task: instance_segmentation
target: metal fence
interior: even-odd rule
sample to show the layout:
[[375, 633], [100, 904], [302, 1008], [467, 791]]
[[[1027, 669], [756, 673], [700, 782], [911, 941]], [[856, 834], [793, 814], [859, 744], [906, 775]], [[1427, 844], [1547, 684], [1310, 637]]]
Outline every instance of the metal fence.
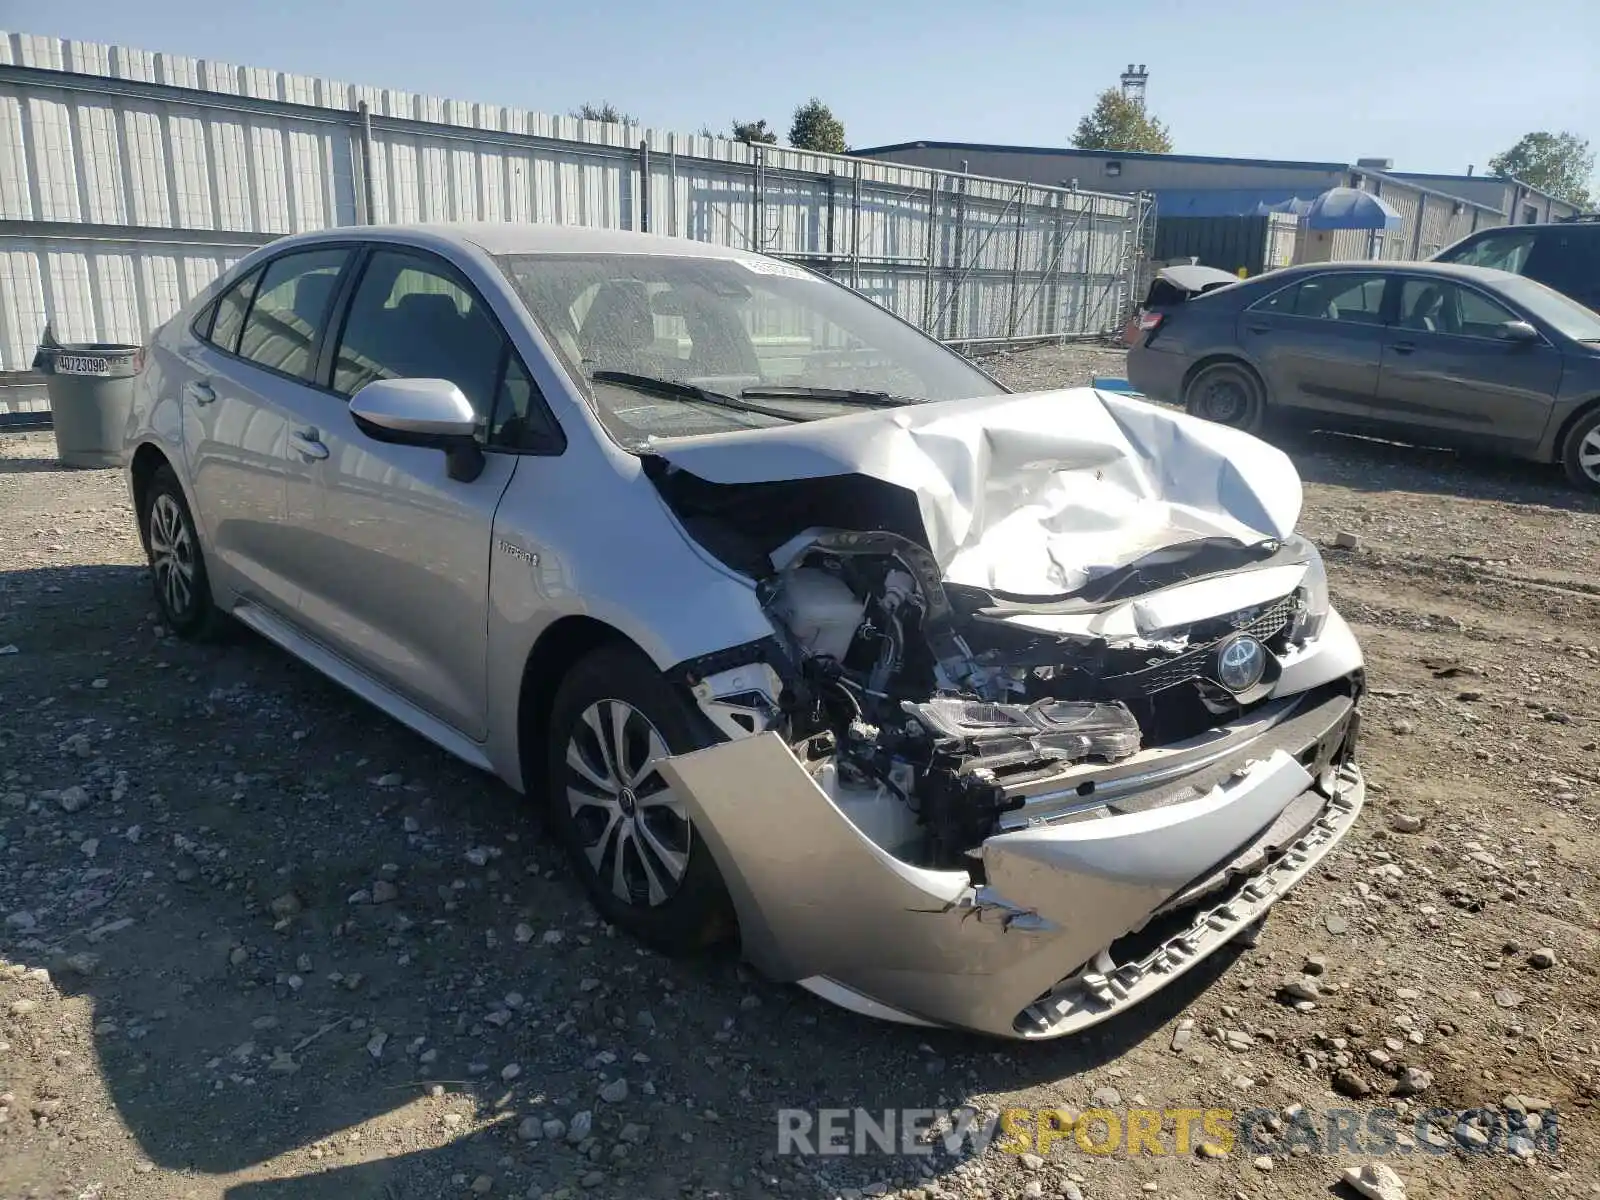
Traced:
[[45, 322], [62, 341], [138, 341], [249, 249], [286, 233], [371, 222], [513, 221], [643, 230], [763, 251], [824, 271], [946, 341], [966, 344], [1097, 335], [1119, 328], [1152, 225], [1147, 201], [921, 168], [538, 114], [124, 48], [19, 34], [0, 34], [0, 372], [26, 368]]

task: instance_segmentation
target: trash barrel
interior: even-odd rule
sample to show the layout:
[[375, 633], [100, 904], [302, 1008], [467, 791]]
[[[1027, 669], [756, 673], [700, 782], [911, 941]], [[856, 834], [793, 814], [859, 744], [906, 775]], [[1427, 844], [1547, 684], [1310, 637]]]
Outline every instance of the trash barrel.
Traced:
[[121, 465], [123, 438], [131, 404], [134, 378], [139, 369], [142, 352], [139, 346], [105, 343], [41, 346], [34, 365], [45, 374], [59, 462], [68, 467], [113, 467]]

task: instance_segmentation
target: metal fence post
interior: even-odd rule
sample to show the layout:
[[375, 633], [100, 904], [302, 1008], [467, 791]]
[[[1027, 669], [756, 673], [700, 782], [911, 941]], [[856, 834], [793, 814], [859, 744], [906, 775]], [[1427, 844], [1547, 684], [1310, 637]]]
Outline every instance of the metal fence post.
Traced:
[[673, 132], [668, 134], [668, 226], [667, 233], [672, 236], [686, 236], [686, 229], [680, 230], [678, 215], [677, 182], [677, 134]]
[[965, 249], [967, 183], [966, 177], [969, 162], [962, 160], [962, 177], [958, 179], [953, 236], [953, 269], [955, 273], [951, 285], [951, 293], [948, 303], [949, 318], [947, 340], [955, 341], [960, 329], [959, 320]]
[[861, 162], [857, 161], [853, 164], [852, 175], [852, 206], [851, 285], [852, 290], [860, 291], [860, 262], [861, 240], [862, 198]]
[[373, 154], [373, 137], [370, 106], [365, 99], [357, 102], [360, 121], [360, 158], [362, 182], [363, 211], [360, 215], [361, 223], [372, 224], [376, 222], [375, 205], [375, 191], [372, 172]]
[[831, 170], [826, 179], [827, 191], [825, 250], [827, 257], [827, 272], [831, 277], [836, 269], [833, 257], [836, 249], [836, 227], [837, 213], [836, 208], [837, 174]]
[[939, 188], [941, 176], [936, 172], [931, 172], [928, 192], [927, 247], [924, 279], [923, 312], [921, 326], [925, 333], [933, 334], [934, 312], [934, 285], [938, 240], [938, 210]]
[[1058, 192], [1055, 196], [1056, 213], [1054, 234], [1057, 248], [1046, 278], [1042, 283], [1049, 283], [1050, 307], [1047, 330], [1054, 332], [1059, 340], [1065, 337], [1061, 299], [1061, 265], [1066, 253], [1065, 197]]
[[651, 199], [650, 195], [651, 185], [649, 148], [647, 139], [641, 139], [638, 152], [638, 167], [640, 182], [640, 201], [639, 210], [640, 232], [651, 232]]
[[751, 241], [752, 248], [758, 251], [763, 250], [766, 242], [765, 219], [765, 157], [763, 145], [758, 142], [751, 145], [754, 157], [753, 176], [753, 227]]
[[1011, 274], [1007, 334], [1008, 338], [1015, 339], [1017, 335], [1021, 280], [1021, 268], [1026, 216], [1025, 206], [1026, 194], [1026, 185], [1020, 183], [1017, 194], [1017, 215], [1014, 237], [1012, 270]]

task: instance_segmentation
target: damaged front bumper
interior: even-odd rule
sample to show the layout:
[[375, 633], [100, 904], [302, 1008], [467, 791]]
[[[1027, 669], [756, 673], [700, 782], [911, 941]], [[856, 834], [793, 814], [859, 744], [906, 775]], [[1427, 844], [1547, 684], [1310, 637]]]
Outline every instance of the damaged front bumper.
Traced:
[[982, 844], [969, 870], [925, 869], [897, 859], [861, 833], [815, 782], [778, 734], [759, 734], [667, 760], [661, 765], [714, 858], [735, 902], [745, 955], [772, 979], [796, 982], [836, 1003], [876, 1017], [1023, 1038], [1056, 1037], [1083, 1030], [1158, 990], [1254, 923], [1350, 829], [1364, 801], [1363, 779], [1351, 759], [1358, 721], [1359, 655], [1356, 668], [1185, 745], [1158, 748], [1055, 787]]

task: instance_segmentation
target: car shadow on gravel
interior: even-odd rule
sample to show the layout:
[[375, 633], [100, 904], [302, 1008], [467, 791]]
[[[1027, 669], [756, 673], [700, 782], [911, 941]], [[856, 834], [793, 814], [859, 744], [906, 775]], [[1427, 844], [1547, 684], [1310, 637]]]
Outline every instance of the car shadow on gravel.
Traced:
[[[597, 1166], [628, 1175], [627, 1195], [677, 1197], [684, 1189], [767, 1196], [752, 1177], [788, 1171], [772, 1161], [781, 1109], [945, 1109], [1041, 1085], [1086, 1104], [1097, 1074], [1192, 1004], [1238, 954], [1225, 948], [1143, 1003], [1074, 1039], [1025, 1044], [877, 1023], [752, 976], [729, 953], [670, 962], [601, 927], [528, 802], [441, 752], [257, 637], [239, 629], [221, 645], [196, 646], [161, 636], [151, 620], [146, 570], [117, 564], [0, 573], [7, 609], [0, 637], [22, 648], [3, 660], [8, 711], [0, 713], [0, 756], [24, 766], [27, 812], [7, 818], [5, 862], [25, 864], [23, 887], [41, 909], [35, 932], [0, 931], [0, 949], [10, 961], [47, 969], [67, 1003], [84, 1003], [98, 1073], [117, 1115], [156, 1170], [241, 1177], [227, 1194], [257, 1200], [429, 1197], [462, 1191], [461, 1174], [557, 1189]], [[593, 1110], [597, 1138], [614, 1145], [628, 1121], [650, 1126], [649, 1142], [621, 1164], [513, 1136], [521, 1118]], [[940, 1178], [956, 1164], [943, 1158], [850, 1160], [857, 1185], [928, 1162]], [[598, 1074], [631, 1074], [635, 1095], [622, 1106], [597, 1101]], [[394, 898], [373, 903], [373, 881], [393, 880]], [[614, 1050], [615, 1068], [596, 1070], [596, 1050]], [[425, 1071], [422, 1045], [440, 1054]]]
[[[696, 1182], [713, 1185], [705, 1194], [766, 1197], [776, 1194], [748, 1178], [746, 1188], [726, 1181], [728, 1172], [770, 1180], [782, 1177], [783, 1165], [774, 1166], [782, 1110], [861, 1110], [877, 1121], [886, 1111], [949, 1110], [969, 1104], [993, 1118], [982, 1097], [1048, 1085], [1058, 1097], [1061, 1083], [1078, 1077], [1075, 1104], [1087, 1108], [1091, 1087], [1114, 1080], [1089, 1078], [1147, 1040], [1182, 1013], [1233, 964], [1241, 949], [1229, 946], [1150, 999], [1078, 1037], [1042, 1043], [1015, 1043], [954, 1032], [887, 1025], [836, 1010], [792, 988], [776, 1007], [789, 1010], [789, 1019], [773, 1014], [796, 1034], [788, 1053], [773, 1056], [804, 1067], [792, 1079], [773, 1078], [770, 1107], [718, 1125], [716, 1144], [701, 1152], [725, 1172]], [[454, 1146], [379, 1159], [309, 1175], [237, 1185], [226, 1193], [230, 1200], [393, 1200], [433, 1195], [424, 1181], [433, 1181], [442, 1194], [452, 1173], [462, 1174]], [[966, 1157], [867, 1154], [849, 1160], [852, 1184], [830, 1183], [822, 1195], [887, 1179], [924, 1186], [946, 1180]], [[597, 1194], [673, 1198], [690, 1189], [680, 1173], [667, 1178], [635, 1178], [627, 1189], [599, 1186]], [[835, 1166], [839, 1158], [812, 1156], [808, 1165]], [[803, 1033], [791, 1017], [807, 1022]]]
[[1542, 506], [1580, 513], [1600, 513], [1600, 495], [1585, 494], [1568, 483], [1558, 466], [1409, 444], [1332, 431], [1295, 429], [1271, 431], [1269, 439], [1290, 455], [1304, 482], [1372, 492], [1410, 492]]

